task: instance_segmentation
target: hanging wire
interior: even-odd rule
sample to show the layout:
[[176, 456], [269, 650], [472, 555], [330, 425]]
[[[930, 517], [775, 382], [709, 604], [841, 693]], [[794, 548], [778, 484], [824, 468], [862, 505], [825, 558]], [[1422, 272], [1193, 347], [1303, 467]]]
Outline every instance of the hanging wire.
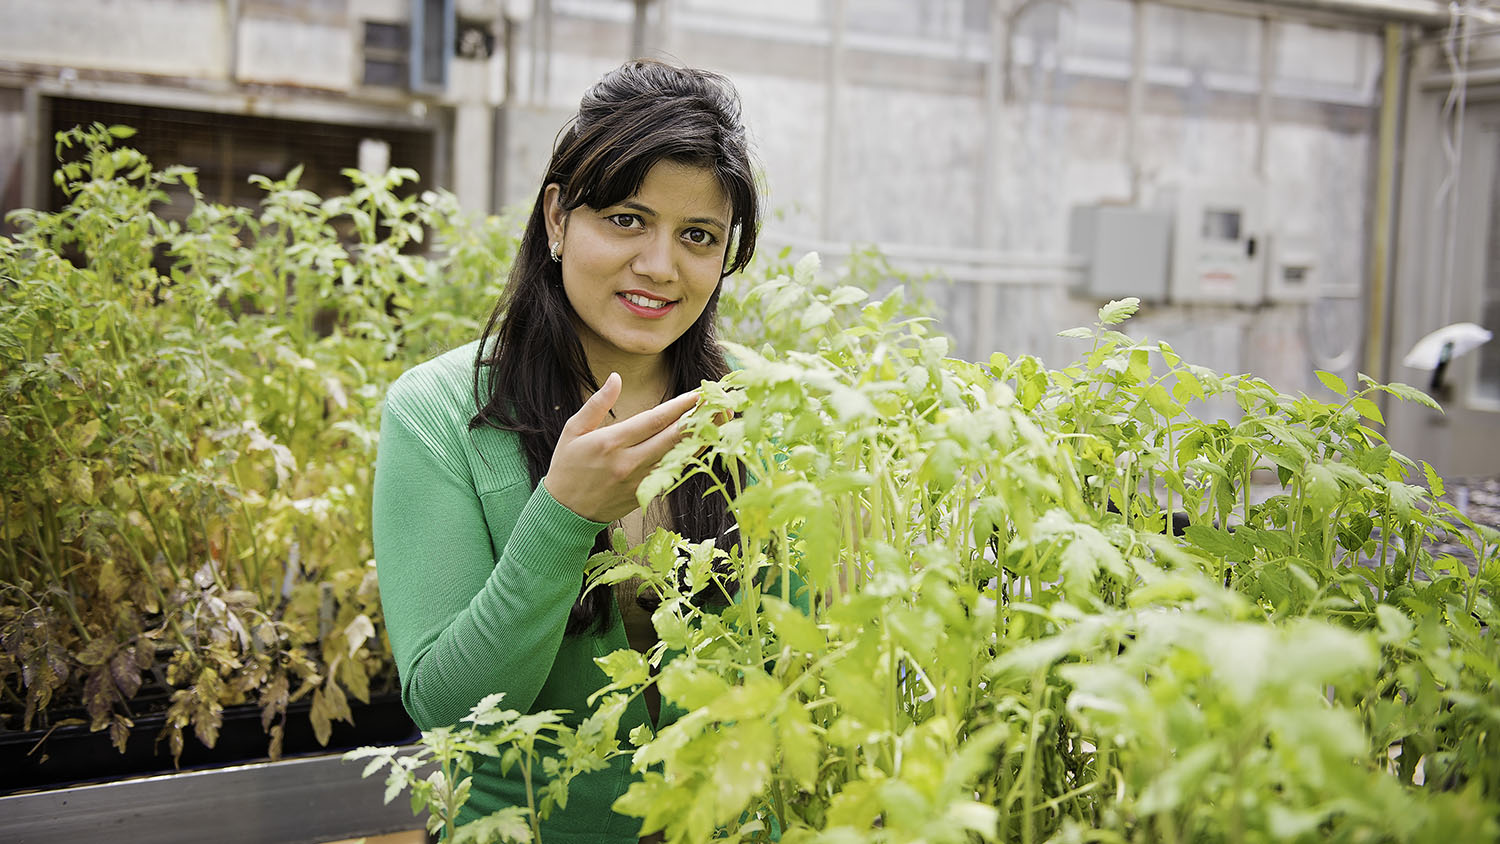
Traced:
[[1456, 188], [1462, 164], [1464, 127], [1467, 99], [1467, 75], [1471, 37], [1471, 3], [1466, 0], [1462, 4], [1452, 1], [1449, 6], [1449, 25], [1443, 41], [1443, 50], [1450, 71], [1451, 85], [1442, 110], [1442, 142], [1448, 169], [1435, 197], [1434, 210], [1444, 218], [1444, 243], [1439, 275], [1439, 326], [1452, 323], [1451, 305], [1457, 242], [1459, 192]]

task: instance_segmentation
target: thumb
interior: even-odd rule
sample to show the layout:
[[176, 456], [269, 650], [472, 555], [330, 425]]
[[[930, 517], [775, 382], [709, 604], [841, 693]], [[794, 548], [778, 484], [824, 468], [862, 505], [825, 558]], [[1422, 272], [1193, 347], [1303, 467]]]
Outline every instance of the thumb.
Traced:
[[588, 399], [570, 421], [578, 426], [573, 433], [578, 436], [595, 430], [602, 425], [622, 392], [622, 380], [618, 373], [612, 372], [601, 387]]

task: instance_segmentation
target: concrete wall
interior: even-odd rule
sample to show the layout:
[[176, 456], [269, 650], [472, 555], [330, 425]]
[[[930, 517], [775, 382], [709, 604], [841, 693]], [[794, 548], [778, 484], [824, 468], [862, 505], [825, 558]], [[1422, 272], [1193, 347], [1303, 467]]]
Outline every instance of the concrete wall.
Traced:
[[211, 0], [134, 0], [130, 2], [100, 2], [96, 0], [10, 0], [5, 5], [5, 25], [0, 27], [0, 59], [82, 69], [94, 69], [212, 80], [226, 79], [229, 31], [225, 4]]

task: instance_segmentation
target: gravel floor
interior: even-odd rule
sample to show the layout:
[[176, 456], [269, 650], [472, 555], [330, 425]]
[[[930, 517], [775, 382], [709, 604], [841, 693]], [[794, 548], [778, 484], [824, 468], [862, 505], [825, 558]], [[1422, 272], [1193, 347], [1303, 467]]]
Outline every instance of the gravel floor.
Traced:
[[[1452, 504], [1474, 522], [1500, 530], [1500, 477], [1483, 478], [1450, 479], [1445, 482], [1444, 500]], [[1452, 554], [1466, 565], [1472, 573], [1476, 568], [1473, 552], [1459, 542], [1443, 542], [1434, 547], [1434, 554]]]

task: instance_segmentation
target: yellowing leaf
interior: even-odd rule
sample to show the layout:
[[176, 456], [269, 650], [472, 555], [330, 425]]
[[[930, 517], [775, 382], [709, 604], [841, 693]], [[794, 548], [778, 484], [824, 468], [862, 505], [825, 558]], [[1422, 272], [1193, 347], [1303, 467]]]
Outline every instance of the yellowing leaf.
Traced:
[[366, 614], [361, 613], [352, 620], [345, 629], [344, 633], [348, 646], [348, 653], [351, 657], [355, 656], [360, 647], [368, 640], [375, 638], [376, 632], [372, 621]]
[[73, 496], [83, 502], [91, 502], [94, 497], [94, 490], [93, 477], [88, 465], [82, 462], [73, 464], [69, 473], [69, 489]]
[[102, 424], [100, 419], [95, 418], [90, 420], [78, 429], [74, 439], [74, 449], [80, 452], [87, 448], [98, 436]]

